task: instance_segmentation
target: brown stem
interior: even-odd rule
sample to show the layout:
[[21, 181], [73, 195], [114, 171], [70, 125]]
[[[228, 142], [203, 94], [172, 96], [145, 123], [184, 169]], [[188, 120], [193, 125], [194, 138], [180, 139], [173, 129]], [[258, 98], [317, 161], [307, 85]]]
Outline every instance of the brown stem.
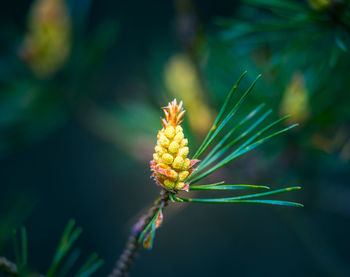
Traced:
[[15, 277], [19, 276], [18, 273], [17, 267], [14, 263], [10, 261], [6, 258], [4, 257], [0, 257], [0, 269], [1, 271], [9, 276]]
[[169, 201], [169, 192], [161, 189], [160, 196], [154, 203], [147, 213], [142, 216], [133, 227], [132, 229], [124, 250], [122, 254], [117, 261], [113, 270], [108, 277], [118, 277], [127, 276], [131, 265], [137, 254], [140, 245], [138, 242], [140, 236], [142, 232], [149, 223], [159, 209], [166, 207]]

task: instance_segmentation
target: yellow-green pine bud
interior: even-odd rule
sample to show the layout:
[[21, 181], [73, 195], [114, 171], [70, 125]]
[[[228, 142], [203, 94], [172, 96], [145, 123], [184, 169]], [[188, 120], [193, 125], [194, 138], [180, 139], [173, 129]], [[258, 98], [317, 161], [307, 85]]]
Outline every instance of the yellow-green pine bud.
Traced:
[[184, 138], [184, 134], [181, 132], [180, 132], [176, 134], [173, 140], [174, 141], [178, 142], [179, 144]]
[[158, 155], [162, 155], [162, 154], [166, 153], [166, 150], [162, 147], [160, 145], [156, 145], [158, 146], [155, 146], [155, 150]]
[[158, 154], [154, 153], [153, 155], [153, 159], [158, 163], [161, 162], [161, 161]]
[[173, 160], [173, 156], [167, 153], [166, 153], [162, 155], [162, 159], [165, 164], [170, 164], [172, 163], [174, 159]]
[[172, 181], [168, 179], [166, 179], [165, 181], [164, 179], [164, 184], [168, 189], [172, 190], [175, 186], [175, 182]]
[[175, 141], [171, 142], [168, 148], [168, 151], [172, 153], [173, 153], [177, 152], [179, 148], [179, 144]]
[[185, 181], [189, 174], [189, 172], [187, 171], [181, 171], [178, 176], [178, 180], [181, 182]]
[[178, 156], [174, 159], [173, 165], [172, 163], [173, 168], [177, 169], [181, 169], [182, 168], [184, 163], [184, 159], [182, 157]]
[[170, 142], [169, 141], [166, 137], [165, 135], [161, 134], [159, 140], [160, 145], [164, 147], [168, 147]]
[[176, 132], [174, 127], [172, 126], [168, 126], [165, 130], [165, 132], [164, 132], [166, 136], [170, 139], [171, 139], [175, 136]]
[[181, 126], [177, 126], [176, 129], [176, 133], [178, 133], [183, 132], [183, 128]]
[[183, 139], [181, 142], [180, 146], [183, 147], [188, 145], [188, 139]]
[[184, 158], [186, 158], [189, 152], [189, 148], [187, 147], [182, 147], [184, 148], [180, 148], [178, 152], [178, 155]]
[[180, 190], [184, 188], [186, 184], [183, 182], [178, 182], [177, 184], [176, 182], [175, 188]]
[[190, 166], [191, 161], [189, 161], [191, 160], [187, 158], [183, 160], [185, 161], [184, 162], [182, 168], [184, 170], [188, 170]]

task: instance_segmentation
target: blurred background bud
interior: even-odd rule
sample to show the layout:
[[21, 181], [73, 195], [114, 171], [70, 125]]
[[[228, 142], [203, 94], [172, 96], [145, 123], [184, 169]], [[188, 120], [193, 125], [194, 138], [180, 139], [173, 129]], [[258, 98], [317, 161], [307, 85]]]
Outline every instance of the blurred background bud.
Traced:
[[202, 85], [194, 64], [186, 54], [174, 54], [169, 60], [165, 66], [164, 75], [164, 79], [166, 87], [172, 95], [174, 97], [185, 102], [185, 107], [188, 112], [187, 119], [192, 129], [198, 134], [202, 135], [206, 133], [212, 122], [212, 114], [208, 105], [205, 99], [204, 92]]
[[48, 78], [57, 72], [65, 63], [69, 56], [71, 48], [71, 18], [65, 0], [36, 0], [32, 5], [29, 15], [28, 28], [28, 32], [19, 50], [19, 55], [28, 65], [37, 77], [42, 78]]
[[350, 160], [350, 146], [349, 131], [346, 126], [342, 126], [335, 130], [330, 131], [325, 134], [316, 133], [312, 135], [311, 140], [311, 144], [314, 148], [322, 151], [328, 154], [332, 154], [337, 153], [341, 161], [345, 163]]
[[308, 101], [308, 92], [305, 85], [305, 81], [303, 76], [301, 72], [296, 72], [291, 80], [288, 85], [284, 93], [280, 107], [281, 114], [286, 115], [291, 114], [291, 121], [296, 122], [302, 123], [308, 119], [310, 113], [310, 109]]
[[308, 0], [308, 3], [311, 8], [318, 11], [324, 10], [326, 9], [331, 5], [332, 1], [330, 0]]

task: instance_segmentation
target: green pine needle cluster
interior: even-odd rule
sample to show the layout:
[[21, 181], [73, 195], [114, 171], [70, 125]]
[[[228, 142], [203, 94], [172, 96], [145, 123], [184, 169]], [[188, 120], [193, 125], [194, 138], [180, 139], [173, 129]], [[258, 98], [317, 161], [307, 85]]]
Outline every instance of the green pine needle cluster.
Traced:
[[74, 244], [79, 237], [82, 231], [81, 227], [75, 227], [75, 220], [70, 220], [67, 225], [64, 231], [55, 253], [51, 264], [45, 275], [34, 273], [32, 271], [28, 265], [28, 258], [27, 235], [24, 227], [21, 228], [18, 235], [15, 230], [14, 241], [17, 271], [16, 276], [35, 276], [58, 277], [72, 276], [77, 277], [90, 277], [95, 271], [102, 266], [103, 262], [96, 253], [91, 254], [89, 258], [84, 262], [76, 272], [72, 272], [73, 267], [76, 267], [77, 261], [80, 255], [80, 250], [73, 248]]
[[[208, 134], [194, 155], [192, 159], [199, 159], [211, 146], [211, 150], [207, 153], [195, 171], [188, 180], [190, 185], [188, 190], [214, 190], [227, 191], [253, 189], [268, 190], [264, 192], [235, 196], [219, 198], [185, 198], [177, 196], [176, 193], [168, 192], [171, 202], [208, 203], [222, 204], [231, 203], [247, 203], [277, 205], [296, 207], [304, 207], [299, 203], [279, 200], [261, 199], [263, 197], [285, 193], [301, 189], [299, 186], [284, 188], [270, 191], [270, 187], [258, 185], [236, 184], [226, 184], [222, 181], [213, 184], [193, 185], [233, 160], [254, 149], [268, 140], [299, 125], [295, 124], [288, 127], [272, 131], [273, 128], [288, 118], [287, 116], [269, 123], [264, 123], [265, 119], [271, 114], [271, 110], [263, 111], [264, 103], [257, 107], [227, 131], [225, 129], [232, 121], [234, 116], [253, 89], [260, 75], [255, 80], [243, 93], [237, 102], [232, 101], [233, 95], [237, 90], [242, 79], [248, 72], [244, 72], [236, 82], [228, 94], [220, 111]], [[146, 238], [150, 240], [148, 249], [152, 248], [157, 227], [156, 222], [158, 217], [162, 212], [163, 208], [159, 208], [139, 237], [138, 242], [141, 243]]]
[[235, 55], [244, 55], [258, 49], [266, 47], [271, 50], [271, 65], [275, 66], [289, 63], [289, 66], [301, 69], [307, 69], [316, 77], [318, 83], [322, 83], [328, 81], [320, 79], [320, 75], [329, 77], [330, 72], [337, 67], [346, 68], [349, 55], [350, 40], [349, 36], [350, 28], [350, 1], [321, 1], [313, 0], [303, 1], [281, 0], [243, 0], [238, 8], [239, 12], [233, 18], [217, 18], [216, 23], [223, 28], [222, 35], [223, 39], [232, 45], [240, 45], [241, 49], [235, 49]]
[[[241, 185], [226, 185], [222, 182], [211, 184], [192, 186], [231, 161], [252, 150], [266, 141], [299, 125], [295, 124], [288, 127], [268, 133], [274, 127], [289, 117], [284, 117], [267, 124], [263, 124], [264, 121], [271, 112], [271, 109], [263, 112], [264, 104], [261, 104], [226, 132], [224, 128], [226, 127], [254, 87], [260, 76], [260, 74], [255, 80], [241, 96], [236, 103], [231, 104], [232, 98], [246, 72], [244, 72], [239, 78], [228, 94], [222, 107], [214, 123], [205, 139], [193, 157], [195, 159], [199, 159], [202, 155], [220, 134], [222, 138], [215, 142], [212, 148], [209, 152], [203, 159], [196, 170], [191, 176], [189, 180], [190, 184], [190, 190], [226, 190], [255, 189], [270, 189], [265, 186]], [[251, 200], [251, 198], [256, 198], [269, 195], [273, 195], [300, 189], [300, 187], [291, 187], [267, 192], [226, 198], [207, 198], [203, 199], [181, 198], [171, 194], [171, 200], [179, 202], [214, 203], [254, 203], [280, 205], [302, 207], [302, 204], [287, 201], [269, 200]]]

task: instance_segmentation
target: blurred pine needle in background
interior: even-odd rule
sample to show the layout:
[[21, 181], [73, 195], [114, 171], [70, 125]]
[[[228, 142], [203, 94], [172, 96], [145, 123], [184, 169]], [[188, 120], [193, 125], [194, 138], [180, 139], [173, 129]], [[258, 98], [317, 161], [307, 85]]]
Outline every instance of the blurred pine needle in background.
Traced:
[[76, 263], [80, 255], [80, 251], [72, 247], [82, 232], [81, 228], [75, 226], [75, 220], [70, 220], [67, 225], [60, 240], [51, 264], [45, 275], [40, 274], [29, 265], [28, 261], [30, 258], [30, 252], [28, 249], [28, 245], [26, 229], [22, 227], [17, 234], [17, 230], [14, 234], [14, 244], [16, 260], [15, 264], [0, 256], [0, 270], [6, 274], [13, 277], [30, 276], [44, 276], [51, 277], [58, 276], [65, 277], [63, 276], [86, 277], [91, 276], [98, 268], [102, 266], [103, 262], [95, 253], [91, 255], [82, 266], [76, 270], [78, 271], [74, 274], [71, 272], [73, 267], [76, 268]]

